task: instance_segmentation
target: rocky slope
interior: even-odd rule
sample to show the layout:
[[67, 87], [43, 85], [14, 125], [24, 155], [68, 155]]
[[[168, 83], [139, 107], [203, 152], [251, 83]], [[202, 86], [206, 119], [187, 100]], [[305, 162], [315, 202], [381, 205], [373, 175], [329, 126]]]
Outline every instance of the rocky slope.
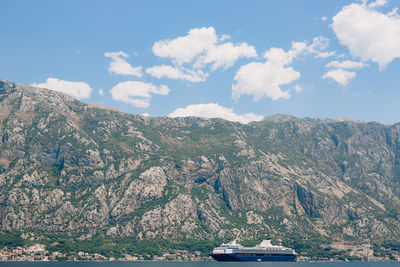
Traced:
[[203, 239], [229, 239], [236, 236], [243, 239], [260, 238], [267, 234], [278, 239], [297, 238], [328, 238], [334, 240], [374, 240], [395, 239], [400, 237], [400, 124], [387, 126], [373, 122], [367, 123], [348, 120], [322, 120], [314, 118], [300, 119], [286, 115], [277, 115], [246, 125], [217, 119], [187, 118], [152, 118], [129, 114], [80, 102], [59, 92], [35, 88], [0, 80], [0, 226], [2, 230], [21, 230], [27, 235], [43, 232], [72, 233], [80, 240], [87, 239], [100, 232], [112, 237], [133, 236], [137, 239], [164, 238], [179, 240], [186, 238]]

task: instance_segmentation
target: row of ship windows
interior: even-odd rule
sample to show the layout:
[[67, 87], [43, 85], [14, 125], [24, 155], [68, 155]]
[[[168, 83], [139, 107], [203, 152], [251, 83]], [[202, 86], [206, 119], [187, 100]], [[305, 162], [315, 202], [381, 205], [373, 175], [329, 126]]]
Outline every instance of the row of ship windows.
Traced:
[[254, 253], [237, 253], [234, 255], [239, 256], [245, 257], [248, 256], [257, 256], [261, 257], [266, 256], [278, 256], [280, 257], [286, 255], [284, 254], [264, 254], [256, 253], [258, 254]]

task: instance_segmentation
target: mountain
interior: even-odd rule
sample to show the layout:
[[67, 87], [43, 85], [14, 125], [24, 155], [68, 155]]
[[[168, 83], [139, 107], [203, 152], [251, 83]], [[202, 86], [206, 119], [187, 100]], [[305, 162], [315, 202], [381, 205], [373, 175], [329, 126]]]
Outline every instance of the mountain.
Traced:
[[301, 119], [287, 115], [276, 115], [245, 125], [220, 119], [149, 117], [129, 114], [110, 108], [84, 103], [61, 93], [0, 80], [0, 229], [4, 232], [22, 232], [25, 239], [35, 239], [47, 234], [67, 234], [75, 240], [89, 240], [99, 235], [109, 238], [129, 237], [138, 240], [162, 239], [176, 241], [190, 239], [199, 240], [262, 239], [267, 235], [277, 240], [296, 242], [312, 240], [369, 242], [400, 239], [400, 124], [390, 125], [345, 119], [325, 120], [312, 117]]

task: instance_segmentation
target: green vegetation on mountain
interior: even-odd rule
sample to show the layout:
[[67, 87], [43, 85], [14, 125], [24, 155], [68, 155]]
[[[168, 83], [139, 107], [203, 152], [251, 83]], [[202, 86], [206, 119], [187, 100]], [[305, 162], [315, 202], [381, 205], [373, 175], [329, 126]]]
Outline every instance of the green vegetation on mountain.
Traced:
[[129, 114], [108, 108], [80, 102], [58, 92], [26, 86], [0, 80], [0, 230], [0, 245], [35, 242], [46, 243], [50, 250], [83, 250], [107, 253], [133, 253], [139, 250], [152, 254], [167, 248], [199, 250], [204, 252], [217, 243], [236, 238], [240, 240], [260, 240], [268, 236], [305, 254], [333, 255], [338, 253], [322, 246], [336, 241], [398, 246], [400, 233], [400, 124], [386, 126], [375, 122], [368, 123], [351, 120], [323, 120], [311, 118], [300, 119], [286, 115], [277, 115], [245, 125], [219, 119], [185, 118], [153, 118]]

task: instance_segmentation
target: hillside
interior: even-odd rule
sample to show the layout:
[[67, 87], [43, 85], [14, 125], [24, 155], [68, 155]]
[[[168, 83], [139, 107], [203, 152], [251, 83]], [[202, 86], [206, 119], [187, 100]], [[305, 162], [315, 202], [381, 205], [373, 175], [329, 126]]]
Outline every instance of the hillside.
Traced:
[[107, 238], [131, 238], [135, 240], [165, 239], [176, 243], [187, 239], [200, 240], [261, 239], [266, 236], [292, 244], [306, 240], [373, 242], [400, 239], [400, 124], [390, 125], [349, 120], [323, 120], [316, 118], [299, 119], [288, 115], [276, 115], [246, 125], [218, 119], [150, 117], [139, 116], [80, 102], [59, 92], [35, 88], [0, 80], [0, 229], [4, 232], [22, 232], [25, 239], [38, 239], [46, 235], [67, 235], [75, 240], [88, 240], [100, 236]]

